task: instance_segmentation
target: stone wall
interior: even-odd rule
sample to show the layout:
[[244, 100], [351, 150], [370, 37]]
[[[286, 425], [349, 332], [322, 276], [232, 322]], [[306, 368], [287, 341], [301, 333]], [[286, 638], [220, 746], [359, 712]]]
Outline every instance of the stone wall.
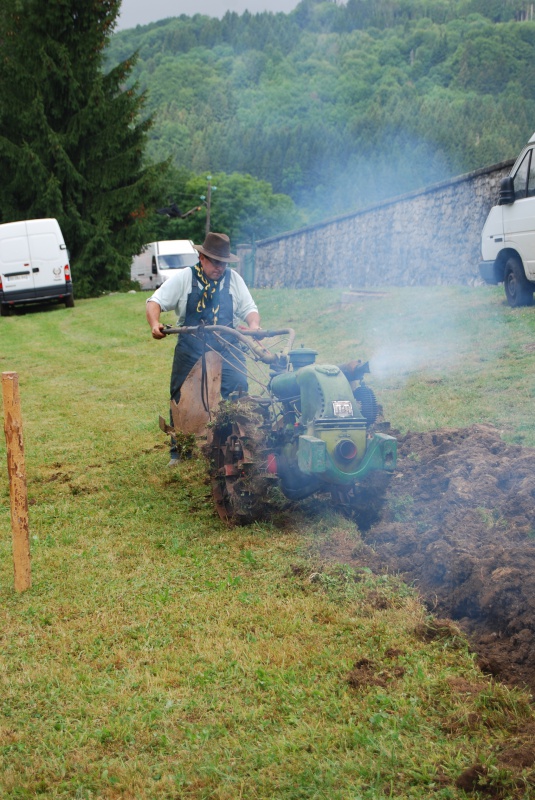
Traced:
[[331, 286], [354, 288], [400, 285], [474, 284], [480, 282], [479, 271], [481, 230], [489, 210], [497, 202], [500, 180], [510, 172], [513, 161], [508, 161], [464, 175], [368, 208], [257, 242], [253, 264], [244, 249], [240, 247], [245, 278], [250, 285], [268, 288], [287, 287], [291, 288]]

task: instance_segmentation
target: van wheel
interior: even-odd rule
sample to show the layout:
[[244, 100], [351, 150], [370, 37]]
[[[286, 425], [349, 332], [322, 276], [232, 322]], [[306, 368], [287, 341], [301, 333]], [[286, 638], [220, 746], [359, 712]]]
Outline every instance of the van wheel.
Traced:
[[507, 300], [511, 307], [528, 306], [533, 305], [533, 297], [534, 285], [526, 279], [522, 263], [518, 257], [510, 256], [505, 264], [504, 277], [504, 287]]
[[5, 317], [7, 317], [11, 315], [11, 309], [9, 305], [5, 304], [0, 304], [0, 316]]
[[71, 293], [65, 300], [65, 307], [68, 308], [73, 308], [75, 304], [74, 301], [74, 297]]

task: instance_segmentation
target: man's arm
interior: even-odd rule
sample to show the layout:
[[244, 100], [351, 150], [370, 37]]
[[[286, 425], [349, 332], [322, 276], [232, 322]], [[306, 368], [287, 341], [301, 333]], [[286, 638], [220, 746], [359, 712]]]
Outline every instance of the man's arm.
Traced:
[[161, 307], [157, 302], [149, 300], [146, 304], [146, 314], [147, 320], [151, 329], [152, 337], [156, 339], [161, 339], [166, 338], [164, 333], [162, 331], [164, 326], [160, 321]]
[[258, 330], [260, 327], [260, 316], [256, 305], [243, 278], [234, 270], [230, 270], [231, 274], [231, 290], [234, 300], [234, 314], [238, 319], [246, 321], [250, 330]]
[[192, 269], [186, 268], [174, 270], [174, 275], [164, 282], [146, 302], [146, 316], [154, 339], [162, 339], [167, 337], [162, 332], [164, 325], [160, 323], [160, 316], [162, 312], [176, 311], [178, 325], [182, 325], [188, 295], [191, 290]]
[[250, 330], [258, 330], [260, 327], [260, 314], [256, 311], [252, 311], [246, 315], [245, 319], [248, 325]]

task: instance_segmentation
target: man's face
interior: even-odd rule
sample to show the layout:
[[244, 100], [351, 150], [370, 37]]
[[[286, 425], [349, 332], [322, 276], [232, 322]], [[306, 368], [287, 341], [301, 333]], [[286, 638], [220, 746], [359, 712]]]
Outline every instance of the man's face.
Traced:
[[204, 273], [209, 280], [219, 280], [223, 275], [227, 266], [226, 262], [219, 261], [210, 259], [200, 252], [200, 262]]

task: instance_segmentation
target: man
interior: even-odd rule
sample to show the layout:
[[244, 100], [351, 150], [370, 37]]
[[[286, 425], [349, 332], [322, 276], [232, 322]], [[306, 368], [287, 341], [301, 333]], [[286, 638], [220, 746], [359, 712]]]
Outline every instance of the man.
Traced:
[[[230, 242], [228, 236], [218, 233], [208, 233], [202, 245], [193, 245], [199, 254], [199, 262], [194, 267], [177, 270], [146, 302], [146, 316], [154, 339], [165, 339], [160, 313], [174, 310], [177, 315], [177, 326], [220, 325], [235, 327], [235, 321], [242, 320], [253, 330], [260, 329], [260, 318], [258, 310], [244, 281], [238, 273], [226, 267], [229, 263], [239, 261], [230, 251]], [[202, 354], [205, 347], [204, 338], [189, 334], [179, 336], [175, 350], [171, 375], [170, 389], [171, 399], [178, 403], [180, 397], [180, 390], [189, 373]], [[225, 399], [234, 391], [248, 392], [244, 356], [232, 347], [225, 350], [222, 370], [221, 395]], [[172, 441], [170, 466], [175, 466], [179, 460], [176, 444]], [[218, 349], [224, 347], [212, 337], [209, 341], [211, 347]]]

